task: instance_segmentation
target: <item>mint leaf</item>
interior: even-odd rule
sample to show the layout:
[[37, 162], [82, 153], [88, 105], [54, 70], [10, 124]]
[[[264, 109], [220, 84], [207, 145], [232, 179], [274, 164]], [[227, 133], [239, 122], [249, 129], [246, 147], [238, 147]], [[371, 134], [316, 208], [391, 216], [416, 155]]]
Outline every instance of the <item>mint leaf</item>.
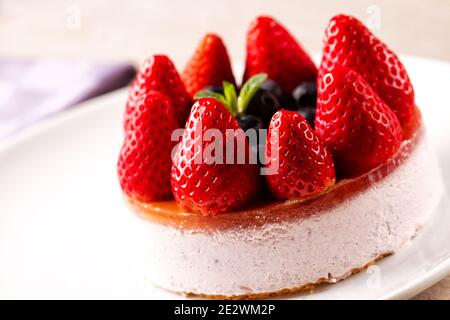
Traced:
[[213, 98], [217, 100], [223, 104], [228, 108], [229, 108], [227, 100], [224, 95], [211, 91], [207, 90], [204, 90], [197, 92], [194, 97], [195, 100], [202, 98]]
[[232, 83], [225, 81], [223, 82], [224, 94], [225, 98], [228, 104], [230, 110], [229, 110], [232, 115], [235, 116], [237, 112], [237, 95], [235, 87]]
[[253, 97], [260, 88], [265, 80], [267, 79], [267, 74], [261, 73], [254, 76], [247, 80], [247, 81], [243, 86], [240, 92], [240, 94], [237, 100], [237, 110], [239, 114], [244, 114], [246, 108]]

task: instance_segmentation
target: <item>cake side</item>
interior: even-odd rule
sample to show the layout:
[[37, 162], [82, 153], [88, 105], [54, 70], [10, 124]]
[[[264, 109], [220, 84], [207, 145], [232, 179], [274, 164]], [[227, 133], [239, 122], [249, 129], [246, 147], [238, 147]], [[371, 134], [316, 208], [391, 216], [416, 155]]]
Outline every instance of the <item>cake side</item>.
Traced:
[[418, 229], [426, 223], [442, 195], [443, 187], [437, 161], [423, 136], [417, 143], [409, 158], [393, 172], [381, 180], [375, 182], [368, 188], [324, 211], [318, 208], [315, 214], [291, 220], [247, 228], [237, 227], [205, 233], [187, 229], [182, 229], [163, 224], [138, 221], [145, 235], [146, 257], [145, 269], [150, 280], [157, 285], [173, 291], [204, 295], [228, 297], [278, 292], [320, 282], [322, 278], [332, 281], [350, 276], [352, 270], [361, 268], [378, 257], [395, 252], [412, 238]]

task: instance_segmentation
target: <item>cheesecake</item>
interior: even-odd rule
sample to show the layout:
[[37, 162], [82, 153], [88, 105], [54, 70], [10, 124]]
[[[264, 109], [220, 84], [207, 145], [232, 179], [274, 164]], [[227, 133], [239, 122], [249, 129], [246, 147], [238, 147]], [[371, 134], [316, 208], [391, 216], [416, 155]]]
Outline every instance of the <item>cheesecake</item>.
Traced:
[[118, 174], [126, 205], [136, 216], [137, 229], [142, 235], [145, 276], [156, 286], [185, 295], [221, 299], [259, 299], [308, 291], [323, 283], [332, 284], [347, 278], [379, 260], [397, 252], [410, 242], [430, 219], [444, 194], [444, 187], [437, 159], [429, 143], [419, 109], [415, 104], [413, 88], [405, 69], [396, 55], [355, 18], [347, 15], [337, 15], [331, 19], [326, 30], [321, 65], [317, 67], [303, 48], [279, 22], [268, 16], [257, 17], [251, 24], [247, 36], [247, 55], [242, 85], [237, 88], [228, 53], [220, 36], [208, 32], [200, 42], [183, 73], [179, 74], [169, 57], [157, 55], [146, 60], [131, 87], [126, 109], [124, 142], [119, 156]]
[[404, 141], [398, 153], [386, 163], [359, 177], [340, 181], [324, 194], [312, 199], [292, 200], [269, 204], [259, 204], [249, 209], [215, 216], [205, 216], [185, 211], [173, 201], [148, 203], [125, 197], [132, 211], [140, 217], [139, 228], [144, 235], [146, 277], [158, 286], [182, 294], [215, 298], [265, 298], [311, 290], [316, 285], [322, 283], [333, 283], [346, 278], [374, 262], [399, 250], [413, 239], [422, 226], [429, 220], [444, 193], [444, 189], [437, 161], [424, 133], [420, 131], [410, 140]]

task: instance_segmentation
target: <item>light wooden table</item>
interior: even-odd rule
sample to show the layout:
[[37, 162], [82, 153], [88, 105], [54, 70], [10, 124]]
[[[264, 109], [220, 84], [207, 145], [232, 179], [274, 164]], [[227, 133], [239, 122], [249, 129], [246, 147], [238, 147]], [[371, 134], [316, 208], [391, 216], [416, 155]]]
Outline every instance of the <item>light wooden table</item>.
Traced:
[[[83, 58], [116, 61], [128, 60], [137, 63], [152, 53], [167, 53], [181, 68], [192, 52], [199, 38], [208, 30], [222, 34], [234, 61], [244, 61], [245, 31], [250, 20], [258, 14], [270, 14], [282, 21], [311, 53], [320, 51], [324, 29], [329, 18], [337, 13], [348, 13], [356, 16], [367, 23], [373, 22], [372, 18], [377, 14], [374, 26], [377, 34], [397, 52], [403, 54], [413, 54], [450, 61], [450, 1], [440, 0], [364, 0], [360, 1], [284, 0], [207, 0], [197, 1], [191, 0], [163, 1], [147, 0], [143, 1], [115, 0], [43, 0], [37, 1], [15, 0], [0, 0], [0, 57], [48, 57]], [[416, 299], [450, 299], [450, 276], [421, 294]]]

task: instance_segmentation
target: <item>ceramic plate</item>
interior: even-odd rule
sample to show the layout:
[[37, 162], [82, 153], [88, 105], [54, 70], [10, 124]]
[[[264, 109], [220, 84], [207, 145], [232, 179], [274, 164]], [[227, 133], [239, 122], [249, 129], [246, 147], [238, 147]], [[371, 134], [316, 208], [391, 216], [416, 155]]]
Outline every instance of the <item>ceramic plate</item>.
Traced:
[[[180, 298], [180, 296], [152, 286], [145, 277], [140, 265], [141, 250], [135, 228], [140, 221], [127, 210], [123, 202], [116, 175], [116, 161], [122, 138], [122, 117], [127, 91], [122, 90], [91, 101], [77, 108], [54, 117], [1, 144], [0, 151], [0, 298], [110, 298], [163, 299]], [[289, 299], [303, 299], [366, 298], [371, 299], [408, 298], [420, 292], [450, 273], [450, 211], [445, 198], [431, 221], [409, 245], [396, 254], [383, 260], [367, 270], [335, 285], [323, 287], [311, 294], [290, 296]], [[418, 58], [404, 58], [416, 90], [416, 100], [423, 113], [430, 138], [438, 153], [446, 183], [450, 182], [450, 110], [448, 100], [448, 85], [450, 81], [450, 64]]]

